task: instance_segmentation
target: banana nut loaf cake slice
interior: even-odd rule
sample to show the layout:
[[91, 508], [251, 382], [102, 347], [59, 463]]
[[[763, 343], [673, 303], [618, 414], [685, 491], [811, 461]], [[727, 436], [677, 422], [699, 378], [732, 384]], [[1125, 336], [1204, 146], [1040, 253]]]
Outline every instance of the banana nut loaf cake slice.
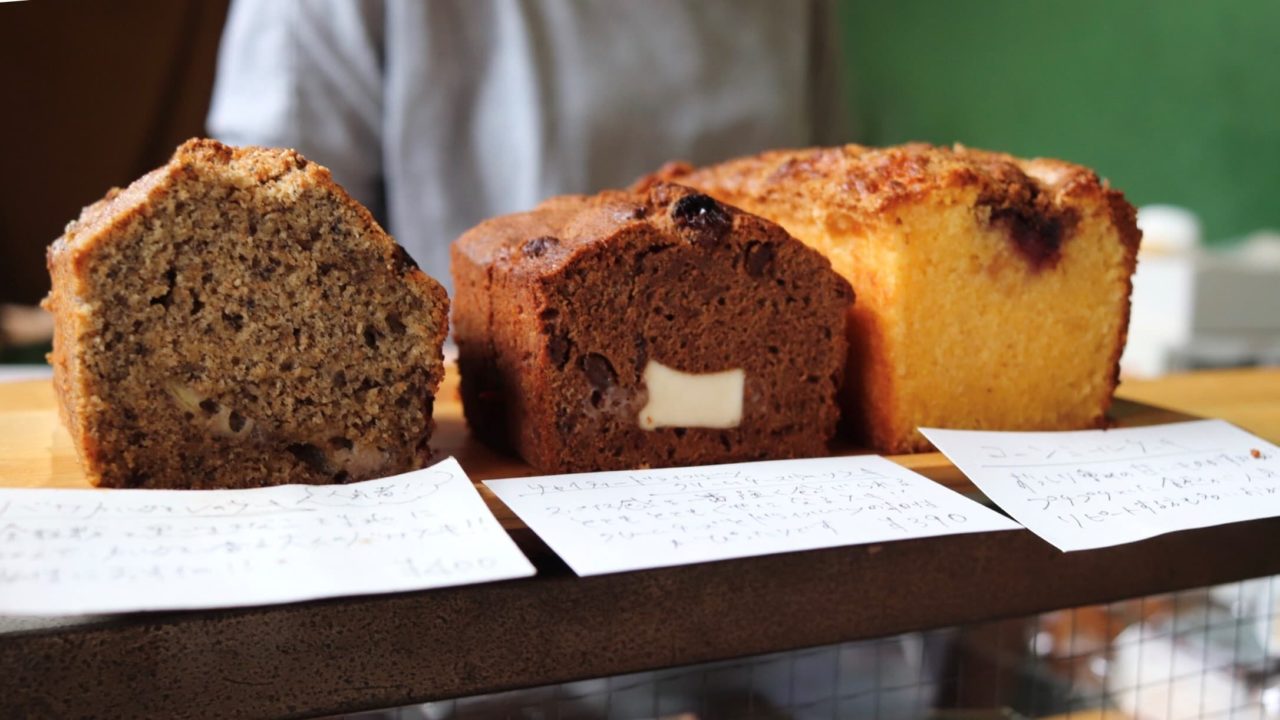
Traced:
[[645, 193], [613, 192], [553, 198], [531, 212], [491, 219], [467, 232], [453, 245], [454, 315], [465, 413], [473, 430], [487, 442], [518, 451], [528, 462], [546, 472], [588, 471], [821, 455], [838, 424], [838, 388], [847, 355], [843, 327], [852, 292], [821, 254], [800, 243], [776, 225], [679, 186], [658, 184]]
[[1131, 281], [1140, 237], [1133, 207], [1089, 169], [1057, 160], [1028, 160], [961, 147], [944, 148], [915, 144], [882, 149], [854, 146], [770, 152], [701, 169], [673, 165], [658, 174], [775, 221], [804, 242], [826, 254], [859, 296], [851, 311], [849, 380], [845, 396], [846, 413], [857, 438], [882, 452], [920, 451], [930, 447], [917, 426], [1005, 430], [1063, 430], [1103, 426], [1118, 377], [1118, 361], [1126, 339]]
[[85, 209], [47, 253], [53, 288], [45, 303], [57, 322], [52, 364], [63, 416], [91, 482], [107, 487], [192, 488], [245, 487], [285, 483], [332, 483], [383, 476], [420, 467], [427, 461], [434, 393], [442, 376], [441, 346], [447, 331], [447, 299], [441, 285], [424, 274], [363, 208], [334, 183], [328, 170], [289, 150], [229, 147], [210, 140], [192, 140], [179, 147], [169, 163]]

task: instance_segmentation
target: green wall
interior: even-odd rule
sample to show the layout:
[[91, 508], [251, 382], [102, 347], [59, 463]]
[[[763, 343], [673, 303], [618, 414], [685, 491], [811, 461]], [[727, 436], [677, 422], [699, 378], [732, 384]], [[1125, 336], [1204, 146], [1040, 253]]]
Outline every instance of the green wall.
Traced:
[[1142, 2], [1138, 0], [971, 0], [845, 0], [840, 9], [853, 103], [854, 135], [861, 142], [878, 145], [920, 140], [941, 143], [956, 142], [1023, 155], [1060, 157], [1094, 167], [1138, 205], [1165, 201], [1186, 206], [1201, 214], [1207, 240], [1223, 240], [1263, 227], [1280, 228], [1280, 0]]

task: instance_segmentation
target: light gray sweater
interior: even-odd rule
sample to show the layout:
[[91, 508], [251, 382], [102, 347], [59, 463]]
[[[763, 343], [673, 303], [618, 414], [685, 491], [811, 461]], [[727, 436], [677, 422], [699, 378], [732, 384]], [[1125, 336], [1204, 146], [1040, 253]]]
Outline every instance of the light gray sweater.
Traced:
[[427, 272], [448, 285], [448, 244], [485, 217], [529, 209], [547, 196], [619, 187], [675, 158], [702, 163], [772, 148], [844, 140], [834, 13], [822, 0], [239, 0], [231, 10], [220, 53], [218, 73], [208, 124], [212, 135], [229, 143], [293, 147], [332, 169], [337, 180], [371, 209]]

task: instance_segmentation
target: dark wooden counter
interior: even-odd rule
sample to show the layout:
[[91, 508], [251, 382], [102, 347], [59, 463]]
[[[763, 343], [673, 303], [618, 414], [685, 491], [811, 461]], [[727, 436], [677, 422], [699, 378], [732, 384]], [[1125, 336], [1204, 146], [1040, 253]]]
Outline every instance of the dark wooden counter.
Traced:
[[[504, 510], [504, 522], [539, 569], [536, 578], [461, 588], [221, 611], [146, 614], [54, 621], [0, 621], [0, 716], [246, 717], [330, 714], [818, 645], [1019, 615], [1280, 573], [1280, 518], [1185, 532], [1109, 549], [1063, 554], [1026, 531], [978, 534], [814, 551], [579, 579]], [[1274, 441], [1280, 436], [1280, 370], [1201, 374], [1122, 387], [1122, 395], [1192, 413], [1223, 417]], [[25, 435], [0, 449], [0, 485], [24, 484], [14, 474], [38, 454], [52, 485], [74, 485], [74, 461], [61, 456], [68, 448], [46, 416], [52, 410], [46, 382], [0, 387], [0, 435]], [[487, 454], [468, 440], [453, 408], [443, 413], [440, 441], [477, 478], [519, 473], [518, 463]], [[934, 457], [920, 456], [900, 460], [963, 490], [957, 474]], [[1128, 403], [1119, 407], [1124, 425], [1177, 417]], [[42, 436], [44, 449], [29, 447]]]

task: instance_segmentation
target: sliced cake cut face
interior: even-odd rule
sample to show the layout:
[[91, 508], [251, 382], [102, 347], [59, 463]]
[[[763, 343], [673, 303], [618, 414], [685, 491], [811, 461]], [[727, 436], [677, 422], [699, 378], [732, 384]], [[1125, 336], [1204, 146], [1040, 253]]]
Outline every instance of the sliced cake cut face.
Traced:
[[363, 208], [332, 181], [329, 171], [292, 151], [228, 147], [206, 139], [181, 145], [169, 163], [87, 209], [48, 251], [53, 290], [45, 303], [57, 320], [53, 362], [63, 413], [91, 481], [109, 487], [246, 487], [285, 483], [332, 483], [379, 477], [420, 467], [428, 460], [433, 398], [443, 373], [441, 347], [447, 331], [447, 299], [440, 284], [424, 275]]
[[528, 213], [492, 219], [469, 231], [453, 245], [454, 313], [465, 413], [473, 430], [490, 443], [513, 449], [543, 472], [564, 472], [664, 466], [823, 454], [838, 420], [837, 395], [845, 358], [844, 317], [852, 297], [847, 285], [821, 256], [774, 225], [682, 187], [660, 184], [643, 193], [608, 192], [597, 196], [556, 198]]
[[859, 294], [850, 319], [851, 354], [845, 407], [855, 438], [883, 452], [913, 452], [930, 448], [918, 426], [1006, 430], [1052, 430], [1102, 427], [1118, 377], [1118, 361], [1127, 333], [1130, 285], [1139, 239], [1132, 206], [1088, 169], [1055, 160], [1026, 160], [970, 149], [910, 145], [880, 150], [854, 146], [768, 153], [698, 170], [674, 165], [659, 173], [775, 221], [826, 256]]

